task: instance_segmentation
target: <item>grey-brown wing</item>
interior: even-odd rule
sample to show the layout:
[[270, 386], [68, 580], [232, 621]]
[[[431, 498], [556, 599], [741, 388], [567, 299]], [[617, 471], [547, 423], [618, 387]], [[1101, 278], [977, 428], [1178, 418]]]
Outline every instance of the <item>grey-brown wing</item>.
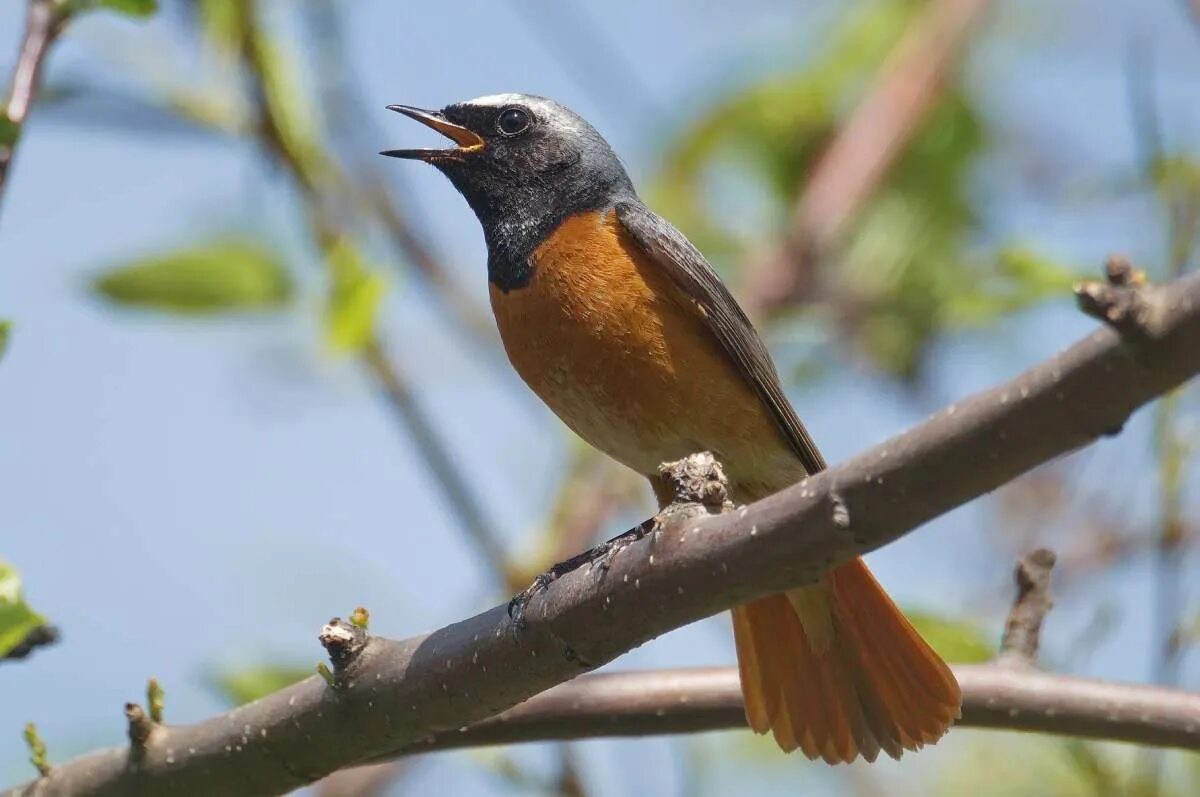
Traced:
[[776, 423], [808, 473], [814, 473], [827, 467], [824, 459], [784, 394], [777, 373], [764, 344], [746, 315], [707, 261], [689, 240], [671, 224], [637, 201], [621, 201], [614, 206], [617, 218], [643, 251], [665, 270], [682, 290], [697, 303], [707, 324], [736, 367], [769, 409]]

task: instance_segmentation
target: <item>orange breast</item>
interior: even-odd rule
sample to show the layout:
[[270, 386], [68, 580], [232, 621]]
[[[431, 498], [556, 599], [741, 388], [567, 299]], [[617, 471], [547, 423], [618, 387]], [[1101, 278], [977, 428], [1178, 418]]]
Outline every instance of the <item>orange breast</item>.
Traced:
[[760, 400], [726, 356], [690, 299], [680, 293], [668, 276], [636, 246], [611, 213], [588, 212], [568, 218], [534, 254], [534, 276], [527, 286], [506, 294], [491, 286], [491, 301], [505, 349], [515, 369], [544, 402], [583, 439], [640, 473], [654, 476], [660, 463], [702, 450], [711, 450], [723, 461], [736, 489], [741, 485], [743, 494], [770, 491], [796, 480], [803, 472]]

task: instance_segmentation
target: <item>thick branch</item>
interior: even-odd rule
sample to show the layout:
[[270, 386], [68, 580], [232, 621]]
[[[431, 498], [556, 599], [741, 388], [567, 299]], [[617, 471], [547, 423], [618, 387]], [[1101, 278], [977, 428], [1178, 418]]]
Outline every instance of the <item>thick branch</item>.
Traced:
[[[675, 734], [747, 727], [736, 668], [699, 668], [586, 675], [554, 688], [492, 718], [463, 729], [440, 733], [398, 752], [406, 753], [547, 740]], [[1196, 750], [1200, 750], [1200, 694], [1160, 687], [1118, 683], [987, 665], [961, 665], [953, 668], [963, 690], [963, 714], [958, 726], [1045, 732]]]
[[[929, 520], [995, 488], [1038, 465], [1120, 428], [1134, 410], [1200, 372], [1200, 274], [1145, 291], [1146, 326], [1135, 342], [1127, 342], [1111, 329], [1101, 329], [1061, 354], [1006, 383], [950, 407], [903, 434], [751, 506], [707, 518], [675, 512], [662, 530], [626, 547], [602, 569], [583, 568], [559, 578], [527, 607], [527, 628], [517, 633], [502, 606], [424, 636], [402, 641], [374, 638], [338, 672], [337, 689], [316, 676], [247, 706], [191, 726], [166, 726], [150, 740], [137, 767], [130, 767], [127, 749], [102, 750], [56, 767], [47, 777], [10, 794], [67, 795], [255, 795], [285, 792], [345, 766], [375, 758], [494, 715], [668, 631], [746, 601], [812, 582], [831, 568], [896, 539]], [[1014, 670], [1002, 684], [1061, 684], [1040, 674]], [[1069, 693], [1083, 704], [1095, 695]]]

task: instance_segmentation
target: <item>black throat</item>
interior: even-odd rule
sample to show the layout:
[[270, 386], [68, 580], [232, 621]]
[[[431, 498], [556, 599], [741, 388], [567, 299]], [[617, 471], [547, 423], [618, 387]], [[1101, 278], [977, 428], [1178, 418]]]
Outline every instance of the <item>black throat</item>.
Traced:
[[534, 276], [533, 253], [566, 219], [578, 213], [602, 209], [613, 204], [612, 200], [603, 196], [577, 197], [569, 202], [540, 201], [535, 204], [523, 204], [519, 212], [497, 213], [486, 218], [479, 214], [488, 250], [488, 281], [504, 293], [526, 287]]
[[533, 254], [554, 230], [569, 217], [578, 213], [605, 209], [634, 194], [632, 186], [623, 171], [600, 176], [575, 169], [576, 162], [558, 164], [553, 170], [529, 175], [521, 179], [489, 169], [467, 169], [452, 163], [440, 167], [468, 201], [482, 226], [488, 250], [488, 276], [490, 283], [505, 293], [528, 286], [534, 275]]

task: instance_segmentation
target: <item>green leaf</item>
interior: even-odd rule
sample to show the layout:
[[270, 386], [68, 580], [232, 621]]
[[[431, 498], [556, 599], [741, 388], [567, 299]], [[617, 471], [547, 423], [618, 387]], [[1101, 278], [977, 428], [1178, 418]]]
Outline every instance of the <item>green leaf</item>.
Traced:
[[312, 674], [312, 667], [297, 667], [278, 665], [263, 665], [219, 674], [213, 680], [213, 685], [227, 701], [234, 705], [240, 705], [253, 701], [284, 688], [305, 678]]
[[[974, 188], [974, 171], [989, 142], [984, 118], [960, 77], [952, 77], [936, 104], [906, 141], [880, 184], [831, 247], [807, 309], [832, 329], [829, 339], [854, 348], [882, 372], [909, 382], [917, 377], [939, 335], [989, 323], [1050, 296], [1068, 296], [1071, 272], [1025, 250], [979, 252], [977, 221], [985, 212]], [[771, 77], [718, 100], [680, 132], [666, 154], [652, 193], [653, 204], [681, 228], [724, 273], [750, 259], [762, 240], [781, 237], [807, 179], [844, 120], [926, 4], [912, 0], [879, 0], [852, 6], [801, 70]]]
[[329, 252], [327, 262], [331, 281], [325, 309], [325, 329], [327, 343], [337, 352], [358, 351], [374, 333], [376, 320], [382, 299], [386, 292], [386, 282], [380, 273], [370, 269], [358, 249], [344, 239]]
[[12, 325], [10, 320], [0, 320], [0, 359], [2, 359], [7, 349], [10, 338]]
[[130, 16], [146, 18], [153, 15], [157, 10], [157, 0], [98, 0], [98, 6]]
[[20, 576], [15, 568], [0, 560], [0, 657], [4, 656], [20, 645], [33, 631], [47, 624], [45, 618], [33, 611], [22, 597]]
[[209, 314], [233, 311], [273, 309], [285, 304], [292, 295], [291, 279], [276, 254], [255, 243], [235, 240], [224, 240], [201, 246], [144, 258], [108, 271], [94, 280], [93, 290], [115, 304], [188, 314]]
[[924, 611], [905, 611], [905, 615], [922, 636], [946, 661], [954, 663], [982, 663], [991, 660], [995, 654], [995, 650], [988, 637], [979, 627], [965, 620], [953, 619]]

